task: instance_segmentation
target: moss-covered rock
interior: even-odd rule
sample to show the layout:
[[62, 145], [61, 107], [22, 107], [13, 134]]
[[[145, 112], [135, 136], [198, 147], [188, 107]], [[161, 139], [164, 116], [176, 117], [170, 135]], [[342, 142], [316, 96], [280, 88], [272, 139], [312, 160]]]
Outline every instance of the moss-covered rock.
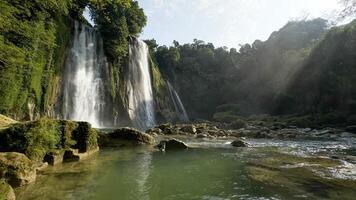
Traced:
[[6, 179], [9, 184], [14, 187], [17, 187], [25, 185], [35, 181], [36, 179], [36, 167], [35, 163], [28, 158], [23, 154], [14, 152], [10, 152], [6, 153], [0, 153], [0, 178], [2, 178]]
[[23, 153], [32, 160], [39, 161], [43, 161], [45, 155], [53, 151], [71, 148], [79, 149], [80, 152], [85, 152], [92, 149], [96, 149], [98, 147], [96, 130], [92, 129], [90, 124], [85, 122], [77, 122], [61, 120], [41, 119], [40, 120], [31, 122], [13, 124], [8, 128], [1, 131], [0, 134], [0, 151], [5, 152], [18, 152]]
[[6, 179], [0, 179], [0, 200], [15, 200], [16, 198], [15, 194], [12, 188], [5, 180]]
[[77, 126], [73, 131], [72, 137], [73, 139], [76, 143], [74, 146], [75, 149], [79, 149], [80, 154], [81, 153], [89, 151], [97, 148], [98, 146], [98, 140], [97, 142], [98, 135], [96, 130], [91, 128], [91, 126], [89, 123], [85, 122], [79, 122], [78, 121]]
[[240, 119], [239, 119], [235, 120], [235, 121], [230, 124], [232, 125], [230, 125], [232, 129], [238, 129], [245, 128], [247, 126], [246, 122]]
[[242, 140], [238, 140], [240, 139], [234, 141], [230, 144], [234, 147], [247, 147], [248, 146], [247, 143]]
[[27, 119], [36, 118], [40, 115], [50, 115], [54, 103], [57, 90], [55, 89], [59, 82], [58, 78], [62, 67], [61, 62], [64, 58], [66, 53], [66, 49], [71, 33], [71, 20], [68, 14], [69, 4], [65, 1], [56, 1], [51, 3], [45, 2], [38, 2], [2, 1], [0, 17], [2, 21], [0, 28], [0, 59], [2, 62], [0, 72], [0, 95], [2, 99], [0, 103], [0, 112], [18, 119]]
[[101, 147], [117, 147], [124, 146], [128, 144], [130, 145], [147, 144], [154, 144], [155, 141], [153, 137], [148, 134], [132, 128], [121, 128], [109, 133], [105, 133], [101, 134], [99, 138], [99, 142]]

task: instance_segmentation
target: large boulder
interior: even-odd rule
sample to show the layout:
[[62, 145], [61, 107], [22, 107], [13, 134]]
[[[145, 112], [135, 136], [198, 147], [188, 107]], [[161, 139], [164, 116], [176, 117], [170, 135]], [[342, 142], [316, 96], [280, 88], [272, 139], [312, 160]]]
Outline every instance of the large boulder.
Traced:
[[247, 143], [242, 140], [239, 139], [234, 141], [230, 144], [233, 146], [236, 147], [247, 147], [248, 146]]
[[114, 130], [113, 132], [100, 134], [99, 140], [100, 146], [105, 147], [119, 147], [128, 144], [132, 145], [147, 144], [154, 144], [155, 141], [153, 137], [148, 134], [145, 133], [133, 128], [129, 128], [125, 127], [127, 128], [122, 128]]
[[160, 150], [164, 151], [175, 150], [183, 150], [188, 149], [188, 145], [181, 141], [173, 138], [173, 139], [168, 140], [164, 140], [160, 142], [157, 146]]
[[16, 198], [15, 194], [12, 188], [5, 180], [6, 179], [0, 179], [0, 200], [15, 200]]
[[0, 152], [16, 152], [23, 153], [32, 160], [39, 161], [43, 161], [46, 155], [51, 152], [71, 148], [77, 149], [82, 153], [98, 148], [96, 129], [92, 129], [90, 124], [86, 122], [76, 122], [63, 120], [41, 119], [37, 121], [13, 124], [6, 129], [0, 131]]
[[35, 163], [28, 158], [23, 154], [14, 152], [9, 152], [7, 153], [0, 153], [0, 178], [2, 178], [6, 180], [11, 186], [16, 187], [23, 186], [35, 181], [36, 179], [36, 167]]

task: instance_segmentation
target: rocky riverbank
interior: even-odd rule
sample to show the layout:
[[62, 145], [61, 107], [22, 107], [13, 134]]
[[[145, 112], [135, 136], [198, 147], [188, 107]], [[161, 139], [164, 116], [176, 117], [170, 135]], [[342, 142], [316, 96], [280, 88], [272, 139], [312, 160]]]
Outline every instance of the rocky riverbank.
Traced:
[[[238, 120], [231, 123], [211, 122], [207, 121], [187, 124], [162, 124], [152, 128], [144, 132], [131, 128], [120, 128], [113, 130], [99, 130], [93, 129], [89, 123], [60, 120], [43, 119], [36, 121], [20, 123], [14, 121], [8, 121], [6, 125], [0, 132], [0, 153], [0, 173], [0, 190], [2, 194], [1, 198], [11, 200], [15, 198], [12, 188], [28, 185], [36, 180], [37, 173], [42, 171], [49, 165], [55, 165], [66, 162], [75, 162], [80, 161], [89, 157], [95, 153], [101, 148], [120, 148], [130, 146], [146, 145], [155, 146], [157, 151], [185, 150], [198, 147], [190, 144], [189, 140], [206, 141], [213, 141], [224, 140], [232, 148], [242, 148], [251, 146], [248, 141], [252, 139], [304, 140], [322, 140], [329, 141], [356, 137], [355, 130], [352, 126], [344, 128], [327, 127], [315, 128], [299, 128], [293, 125], [278, 121]], [[334, 156], [329, 158], [355, 163], [355, 157], [350, 155], [346, 157]], [[183, 141], [179, 140], [183, 136]]]
[[99, 150], [97, 138], [98, 138], [97, 131], [91, 127], [90, 123], [47, 119], [41, 119], [37, 121], [18, 123], [11, 121], [6, 127], [0, 131], [0, 153], [0, 169], [0, 178], [1, 180], [0, 189], [5, 196], [0, 199], [14, 199], [12, 188], [28, 185], [36, 180], [37, 172], [43, 170], [48, 165], [55, 165], [64, 162], [71, 162], [83, 160], [90, 156]]
[[154, 136], [159, 135], [182, 135], [193, 136], [199, 138], [220, 138], [229, 137], [261, 139], [314, 139], [331, 140], [350, 137], [356, 137], [354, 126], [350, 126], [343, 128], [321, 127], [320, 129], [312, 128], [300, 128], [296, 126], [279, 122], [269, 123], [265, 123], [257, 121], [246, 121], [240, 120], [229, 124], [225, 123], [209, 122], [186, 124], [165, 124], [159, 125], [146, 131], [146, 133]]

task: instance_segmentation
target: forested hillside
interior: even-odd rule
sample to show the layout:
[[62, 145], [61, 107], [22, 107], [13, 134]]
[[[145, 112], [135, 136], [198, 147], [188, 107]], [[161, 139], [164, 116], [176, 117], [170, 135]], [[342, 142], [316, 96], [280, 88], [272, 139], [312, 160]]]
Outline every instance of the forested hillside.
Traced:
[[326, 31], [327, 23], [324, 19], [317, 19], [309, 21], [290, 22], [281, 29], [273, 33], [268, 40], [264, 42], [257, 40], [251, 45], [249, 44], [243, 45], [239, 50], [223, 48], [215, 48], [213, 44], [198, 40], [191, 44], [180, 45], [178, 42], [174, 42], [174, 46], [169, 47], [163, 46], [156, 47], [154, 40], [149, 42], [155, 51], [156, 62], [163, 72], [174, 84], [178, 89], [187, 108], [191, 115], [195, 118], [212, 118], [215, 112], [217, 107], [226, 104], [234, 104], [227, 107], [234, 107], [235, 114], [244, 115], [267, 113], [272, 113], [276, 105], [279, 94], [284, 93], [290, 81], [300, 69], [313, 48], [321, 39]]
[[296, 112], [313, 113], [328, 113], [337, 111], [346, 114], [356, 114], [356, 21], [354, 21], [344, 26], [332, 28], [323, 38], [312, 51], [303, 66], [298, 72], [288, 86], [287, 97], [283, 98], [278, 111], [290, 113]]

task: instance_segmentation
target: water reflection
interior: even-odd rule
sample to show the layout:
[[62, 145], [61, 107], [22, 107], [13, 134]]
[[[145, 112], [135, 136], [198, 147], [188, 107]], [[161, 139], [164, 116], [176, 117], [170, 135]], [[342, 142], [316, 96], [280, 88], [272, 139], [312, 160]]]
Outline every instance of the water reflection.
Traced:
[[[23, 200], [35, 199], [92, 200], [110, 200], [121, 199], [125, 200], [188, 199], [336, 199], [352, 199], [356, 194], [356, 188], [355, 165], [351, 163], [329, 158], [328, 155], [338, 154], [343, 155], [350, 149], [355, 148], [344, 143], [288, 141], [248, 141], [255, 147], [249, 148], [224, 148], [229, 141], [217, 140], [199, 140], [192, 140], [191, 143], [204, 148], [179, 152], [158, 152], [149, 147], [130, 148], [115, 150], [102, 150], [98, 156], [84, 162], [67, 164], [50, 168], [40, 175], [35, 184], [17, 190], [18, 199]], [[328, 148], [336, 151], [324, 151]], [[307, 150], [316, 150], [308, 154]]]

